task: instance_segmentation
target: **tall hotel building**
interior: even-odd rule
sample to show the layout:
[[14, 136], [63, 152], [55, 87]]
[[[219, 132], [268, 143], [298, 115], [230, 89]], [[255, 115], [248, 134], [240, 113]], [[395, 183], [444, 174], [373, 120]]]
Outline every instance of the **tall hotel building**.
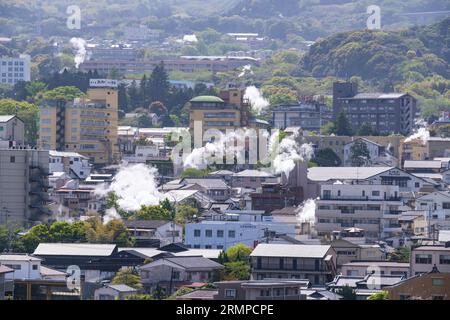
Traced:
[[40, 146], [45, 149], [61, 151], [68, 151], [77, 152], [89, 158], [91, 162], [97, 165], [101, 165], [118, 163], [120, 155], [118, 145], [118, 94], [116, 81], [96, 79], [92, 79], [87, 94], [87, 98], [76, 98], [73, 102], [55, 101], [45, 101], [40, 107]]

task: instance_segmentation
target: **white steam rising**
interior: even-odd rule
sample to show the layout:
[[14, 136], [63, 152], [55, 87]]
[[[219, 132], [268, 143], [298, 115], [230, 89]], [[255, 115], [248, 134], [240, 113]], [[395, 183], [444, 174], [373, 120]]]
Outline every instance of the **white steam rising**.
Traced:
[[[234, 155], [237, 157], [237, 161], [244, 161], [243, 155], [239, 152], [238, 146], [244, 144], [245, 134], [239, 134], [239, 131], [224, 134], [220, 134], [219, 139], [212, 142], [208, 142], [204, 147], [196, 148], [184, 159], [184, 168], [188, 168], [205, 169], [208, 164], [212, 164], [216, 161], [220, 163], [223, 158], [228, 155]], [[234, 146], [236, 142], [237, 146]]]
[[307, 222], [314, 224], [315, 222], [315, 218], [316, 204], [315, 200], [311, 199], [308, 199], [303, 205], [300, 212], [298, 214], [297, 219], [300, 223]]
[[[111, 184], [107, 187], [101, 187], [96, 190], [96, 193], [102, 196], [106, 196], [108, 193], [113, 192], [119, 197], [118, 203], [119, 207], [125, 210], [134, 211], [139, 210], [144, 205], [158, 205], [162, 195], [157, 189], [157, 184], [156, 177], [158, 173], [156, 169], [142, 164], [135, 164], [137, 165], [122, 166]], [[109, 214], [111, 218], [118, 217], [117, 212], [110, 211]]]
[[430, 133], [427, 129], [423, 127], [424, 128], [419, 128], [419, 130], [415, 133], [406, 138], [404, 142], [409, 142], [420, 139], [425, 144], [430, 137]]
[[269, 102], [262, 95], [259, 89], [254, 86], [249, 86], [248, 88], [247, 86], [244, 96], [244, 98], [249, 100], [250, 103], [252, 108], [258, 115], [262, 113], [269, 105]]
[[83, 63], [86, 57], [86, 41], [83, 39], [74, 37], [69, 40], [72, 45], [77, 51], [75, 58], [74, 57], [75, 66], [78, 70], [80, 64]]
[[[313, 157], [314, 153], [313, 148], [311, 144], [305, 144], [299, 145], [296, 140], [299, 135], [298, 130], [293, 135], [286, 137], [279, 143], [278, 147], [278, 151], [273, 161], [273, 167], [275, 173], [284, 173], [287, 179], [290, 173], [295, 167], [296, 161], [307, 162]], [[271, 144], [275, 143], [279, 138], [279, 130], [271, 137]]]

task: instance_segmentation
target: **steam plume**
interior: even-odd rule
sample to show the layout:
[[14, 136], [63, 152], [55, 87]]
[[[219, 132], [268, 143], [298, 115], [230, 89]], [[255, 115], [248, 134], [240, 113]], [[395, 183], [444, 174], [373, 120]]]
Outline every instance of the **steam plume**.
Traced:
[[69, 40], [72, 45], [77, 51], [75, 58], [74, 57], [75, 66], [78, 70], [80, 64], [83, 63], [86, 57], [86, 41], [83, 39], [74, 37]]
[[269, 103], [262, 95], [259, 89], [254, 86], [249, 86], [248, 88], [247, 86], [244, 96], [244, 98], [249, 100], [252, 108], [257, 114], [261, 114], [269, 105]]

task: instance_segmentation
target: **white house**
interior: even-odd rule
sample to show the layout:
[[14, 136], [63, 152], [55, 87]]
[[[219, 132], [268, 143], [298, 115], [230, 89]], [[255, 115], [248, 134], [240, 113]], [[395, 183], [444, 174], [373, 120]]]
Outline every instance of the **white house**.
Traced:
[[161, 220], [126, 220], [124, 222], [127, 227], [129, 231], [138, 242], [153, 240], [159, 240], [160, 246], [164, 246], [171, 243], [181, 243], [183, 240], [183, 226], [171, 221]]
[[291, 237], [295, 237], [295, 224], [276, 223], [269, 221], [237, 221], [229, 220], [227, 221], [204, 221], [200, 223], [191, 223], [186, 225], [185, 230], [185, 244], [189, 247], [193, 248], [216, 249], [226, 249], [239, 243], [242, 243], [252, 248], [272, 234], [283, 234]]
[[344, 166], [352, 166], [352, 162], [351, 158], [352, 156], [352, 152], [351, 150], [353, 146], [354, 146], [356, 142], [361, 142], [365, 144], [369, 152], [369, 159], [367, 159], [367, 164], [371, 163], [372, 160], [376, 159], [381, 156], [384, 152], [385, 151], [385, 147], [367, 139], [363, 138], [359, 138], [352, 141], [350, 142], [345, 145], [344, 146]]
[[64, 172], [70, 175], [74, 178], [79, 179], [86, 179], [90, 175], [91, 171], [91, 166], [88, 158], [84, 156], [74, 152], [68, 152], [54, 151], [52, 150], [48, 152], [50, 157], [49, 162], [50, 173], [59, 172]]
[[416, 210], [425, 211], [425, 220], [427, 221], [427, 225], [431, 226], [434, 225], [438, 225], [441, 227], [450, 227], [450, 192], [445, 192], [438, 191], [425, 195], [416, 199]]
[[6, 279], [40, 279], [42, 278], [40, 270], [41, 266], [42, 259], [27, 255], [13, 254], [4, 254], [0, 256], [0, 264], [14, 270], [14, 272], [6, 274]]

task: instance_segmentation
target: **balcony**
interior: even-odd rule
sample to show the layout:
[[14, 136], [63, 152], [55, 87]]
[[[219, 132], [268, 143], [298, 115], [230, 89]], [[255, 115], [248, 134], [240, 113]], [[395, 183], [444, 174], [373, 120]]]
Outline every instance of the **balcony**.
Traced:
[[367, 196], [337, 196], [331, 195], [329, 196], [322, 196], [320, 200], [324, 200], [343, 201], [377, 201], [381, 202], [388, 201], [401, 201], [401, 197], [395, 197], [375, 198], [370, 198]]

